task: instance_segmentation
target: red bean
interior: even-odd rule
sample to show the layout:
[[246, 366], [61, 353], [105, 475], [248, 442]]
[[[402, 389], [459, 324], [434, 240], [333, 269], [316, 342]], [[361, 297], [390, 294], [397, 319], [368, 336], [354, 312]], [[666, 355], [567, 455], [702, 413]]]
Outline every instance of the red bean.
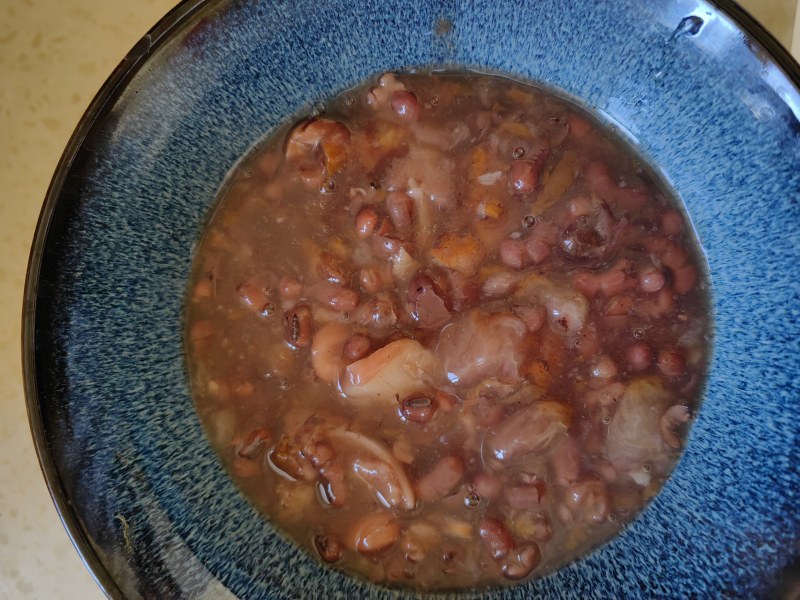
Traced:
[[398, 315], [393, 298], [387, 293], [382, 292], [368, 299], [357, 307], [352, 316], [353, 321], [363, 326], [383, 330], [393, 327], [397, 323]]
[[669, 377], [677, 377], [681, 375], [685, 372], [685, 361], [680, 351], [674, 348], [666, 348], [659, 351], [656, 364], [660, 372]]
[[433, 418], [436, 407], [431, 397], [422, 394], [419, 394], [403, 399], [401, 407], [401, 415], [409, 421], [422, 424], [427, 423]]
[[575, 516], [579, 516], [585, 523], [604, 523], [609, 516], [610, 506], [605, 485], [600, 481], [590, 481], [578, 482], [568, 488], [565, 500], [565, 506]]
[[386, 198], [386, 206], [393, 225], [399, 230], [403, 230], [409, 228], [413, 223], [413, 210], [414, 200], [404, 193], [397, 191], [393, 191], [388, 194]]
[[675, 236], [680, 235], [683, 230], [683, 220], [680, 214], [674, 211], [669, 211], [661, 214], [661, 229], [665, 234]]
[[422, 477], [417, 483], [417, 490], [420, 499], [427, 502], [434, 502], [450, 495], [460, 482], [464, 472], [464, 464], [462, 459], [456, 456], [446, 456], [438, 461], [431, 470]]
[[359, 273], [359, 283], [361, 287], [366, 293], [371, 294], [377, 293], [383, 287], [383, 278], [378, 268], [374, 266], [368, 266], [361, 269]]
[[456, 396], [440, 390], [436, 390], [434, 394], [434, 398], [437, 408], [442, 410], [445, 412], [450, 412], [459, 404], [459, 400]]
[[631, 370], [638, 372], [640, 372], [648, 369], [652, 363], [653, 355], [651, 348], [646, 343], [640, 342], [630, 345], [626, 350], [626, 359]]
[[686, 252], [683, 248], [676, 244], [670, 242], [660, 257], [661, 261], [664, 266], [668, 267], [674, 271], [686, 264], [688, 257]]
[[350, 312], [358, 305], [359, 297], [357, 293], [351, 289], [327, 282], [321, 282], [311, 286], [308, 290], [309, 297], [333, 310], [341, 312]]
[[503, 488], [501, 481], [493, 474], [484, 471], [477, 474], [473, 480], [473, 485], [476, 492], [482, 499], [493, 500], [499, 497]]
[[615, 317], [620, 316], [626, 316], [630, 314], [634, 303], [632, 298], [629, 296], [619, 295], [611, 298], [607, 301], [604, 307], [604, 312], [605, 316], [611, 316]]
[[618, 372], [617, 368], [612, 359], [607, 355], [599, 355], [592, 365], [590, 373], [594, 379], [606, 382], [614, 378]]
[[240, 457], [249, 459], [253, 459], [261, 448], [270, 443], [272, 439], [271, 433], [264, 428], [258, 428], [253, 430], [246, 436], [242, 440], [237, 452]]
[[440, 327], [449, 320], [450, 314], [440, 289], [430, 277], [419, 272], [410, 280], [407, 292], [408, 301], [411, 306], [411, 315], [419, 324], [421, 328], [432, 329]]
[[332, 563], [338, 561], [341, 557], [344, 549], [341, 540], [333, 534], [327, 534], [323, 535], [317, 535], [314, 539], [314, 545], [322, 560], [328, 563]]
[[539, 331], [546, 321], [546, 312], [544, 308], [539, 306], [532, 307], [526, 306], [514, 306], [511, 311], [524, 322], [529, 332], [532, 333]]
[[549, 246], [543, 241], [534, 237], [530, 237], [525, 243], [525, 249], [527, 257], [532, 264], [537, 265], [541, 263], [549, 257], [551, 252]]
[[310, 308], [306, 305], [299, 305], [285, 312], [283, 317], [285, 339], [290, 345], [296, 348], [305, 348], [310, 344], [313, 330], [312, 314]]
[[501, 261], [506, 265], [515, 269], [523, 269], [527, 255], [524, 242], [520, 240], [516, 240], [506, 239], [501, 242], [499, 249]]
[[382, 510], [362, 517], [354, 524], [348, 537], [352, 548], [363, 554], [371, 554], [387, 548], [396, 542], [400, 534], [400, 527], [390, 512]]
[[321, 255], [317, 264], [317, 273], [322, 279], [338, 285], [343, 285], [348, 282], [349, 276], [339, 262], [327, 252], [323, 252]]
[[371, 206], [365, 206], [357, 213], [355, 224], [358, 237], [364, 239], [369, 237], [377, 231], [380, 223], [380, 217], [376, 209]]
[[526, 194], [534, 191], [538, 183], [540, 166], [537, 161], [525, 160], [516, 160], [511, 163], [509, 174], [513, 187], [517, 192]]
[[343, 348], [343, 356], [350, 361], [355, 361], [364, 357], [368, 354], [371, 347], [371, 339], [363, 334], [357, 333], [350, 336], [346, 341]]
[[479, 534], [491, 556], [496, 560], [505, 558], [513, 548], [513, 539], [508, 530], [502, 522], [496, 519], [489, 517], [484, 517], [479, 524]]
[[503, 564], [502, 569], [503, 575], [508, 579], [515, 581], [522, 579], [528, 576], [539, 563], [541, 558], [541, 552], [537, 544], [531, 542], [513, 550]]
[[586, 271], [580, 271], [573, 276], [573, 284], [578, 291], [589, 298], [595, 297], [600, 288], [599, 277], [593, 273]]
[[647, 293], [653, 293], [662, 289], [666, 281], [663, 273], [659, 270], [655, 268], [645, 268], [639, 275], [639, 289]]
[[300, 297], [303, 292], [303, 287], [302, 283], [290, 277], [283, 277], [280, 282], [279, 287], [279, 292], [282, 298], [293, 300]]
[[607, 271], [597, 276], [600, 290], [603, 294], [608, 297], [616, 295], [633, 288], [637, 286], [637, 280], [633, 271], [633, 262], [623, 259], [618, 261]]
[[372, 237], [372, 243], [373, 251], [377, 257], [385, 259], [397, 254], [402, 247], [408, 249], [409, 244], [403, 240], [397, 237], [388, 235], [381, 235]]
[[405, 90], [394, 91], [391, 97], [391, 104], [392, 108], [397, 115], [405, 119], [412, 121], [417, 119], [419, 115], [419, 104], [416, 97], [412, 92]]
[[573, 483], [577, 480], [580, 474], [582, 464], [581, 451], [575, 439], [571, 436], [567, 434], [554, 450], [552, 456], [552, 465], [556, 480], [559, 484], [566, 485]]
[[[504, 495], [507, 502], [510, 507], [517, 510], [527, 509], [540, 504], [542, 494], [539, 485], [517, 485], [515, 486], [510, 486], [505, 489]], [[542, 488], [545, 487], [541, 483]]]
[[489, 393], [480, 392], [475, 399], [471, 409], [472, 414], [476, 417], [477, 424], [482, 427], [490, 427], [496, 425], [502, 420], [503, 414], [503, 408], [497, 403], [497, 399]]
[[697, 283], [698, 277], [696, 268], [691, 265], [685, 265], [674, 270], [673, 271], [673, 286], [675, 291], [679, 294], [683, 294], [687, 293], [693, 289]]

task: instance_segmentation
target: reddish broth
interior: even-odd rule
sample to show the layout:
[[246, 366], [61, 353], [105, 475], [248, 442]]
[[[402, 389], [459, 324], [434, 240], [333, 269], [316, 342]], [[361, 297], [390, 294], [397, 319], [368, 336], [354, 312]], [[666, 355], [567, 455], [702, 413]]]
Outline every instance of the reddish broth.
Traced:
[[386, 75], [335, 98], [322, 114], [303, 120], [265, 140], [232, 174], [196, 253], [188, 300], [187, 341], [191, 379], [197, 410], [212, 442], [237, 484], [273, 523], [320, 560], [372, 580], [429, 589], [477, 587], [518, 581], [553, 570], [612, 537], [657, 493], [675, 464], [700, 398], [709, 352], [710, 325], [707, 283], [692, 230], [670, 197], [629, 148], [580, 108], [538, 88], [495, 76], [456, 73]]

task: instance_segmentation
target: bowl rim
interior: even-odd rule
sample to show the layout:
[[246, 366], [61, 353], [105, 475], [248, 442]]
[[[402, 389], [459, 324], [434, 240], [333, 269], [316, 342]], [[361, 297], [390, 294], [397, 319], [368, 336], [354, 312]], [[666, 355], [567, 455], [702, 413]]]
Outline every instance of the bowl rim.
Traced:
[[[57, 471], [51, 448], [47, 439], [41, 412], [36, 377], [37, 369], [35, 349], [36, 306], [39, 288], [42, 260], [52, 221], [64, 184], [76, 157], [89, 133], [97, 121], [106, 115], [134, 76], [147, 64], [150, 55], [172, 39], [172, 34], [180, 29], [188, 20], [212, 6], [227, 0], [181, 0], [138, 40], [106, 79], [79, 120], [58, 162], [45, 196], [35, 229], [29, 256], [23, 295], [21, 342], [24, 392], [30, 430], [41, 471], [60, 520], [81, 560], [103, 593], [110, 598], [125, 598], [121, 588], [104, 564], [81, 524], [78, 514]], [[733, 0], [706, 0], [714, 7], [728, 17], [743, 33], [762, 47], [768, 57], [782, 72], [796, 89], [800, 90], [800, 63], [759, 21]]]

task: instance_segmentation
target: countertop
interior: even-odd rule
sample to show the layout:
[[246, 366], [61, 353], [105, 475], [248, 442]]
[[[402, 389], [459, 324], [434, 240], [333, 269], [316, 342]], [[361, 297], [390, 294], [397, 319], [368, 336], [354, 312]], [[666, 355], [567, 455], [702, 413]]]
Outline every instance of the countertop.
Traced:
[[[38, 466], [28, 426], [22, 385], [20, 347], [20, 320], [23, 288], [30, 243], [50, 178], [69, 137], [90, 100], [122, 57], [151, 26], [174, 5], [174, 0], [138, 0], [134, 2], [99, 0], [7, 0], [0, 2], [0, 200], [0, 354], [0, 599], [100, 599], [103, 595], [80, 560], [58, 518]], [[800, 18], [795, 23], [796, 0], [744, 0], [742, 4], [800, 57]]]

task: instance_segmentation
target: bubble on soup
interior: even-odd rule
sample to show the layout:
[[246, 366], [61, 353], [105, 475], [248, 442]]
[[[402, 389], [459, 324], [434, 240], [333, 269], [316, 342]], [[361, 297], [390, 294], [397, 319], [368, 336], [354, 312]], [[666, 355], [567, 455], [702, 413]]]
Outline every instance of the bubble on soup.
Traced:
[[212, 444], [243, 491], [281, 531], [324, 564], [370, 580], [428, 590], [511, 585], [559, 568], [617, 534], [660, 489], [679, 456], [700, 400], [709, 352], [708, 285], [692, 231], [669, 192], [615, 134], [583, 109], [539, 88], [481, 73], [385, 74], [314, 108], [248, 154], [223, 190], [195, 257], [187, 304], [186, 336], [191, 382], [197, 409]]

